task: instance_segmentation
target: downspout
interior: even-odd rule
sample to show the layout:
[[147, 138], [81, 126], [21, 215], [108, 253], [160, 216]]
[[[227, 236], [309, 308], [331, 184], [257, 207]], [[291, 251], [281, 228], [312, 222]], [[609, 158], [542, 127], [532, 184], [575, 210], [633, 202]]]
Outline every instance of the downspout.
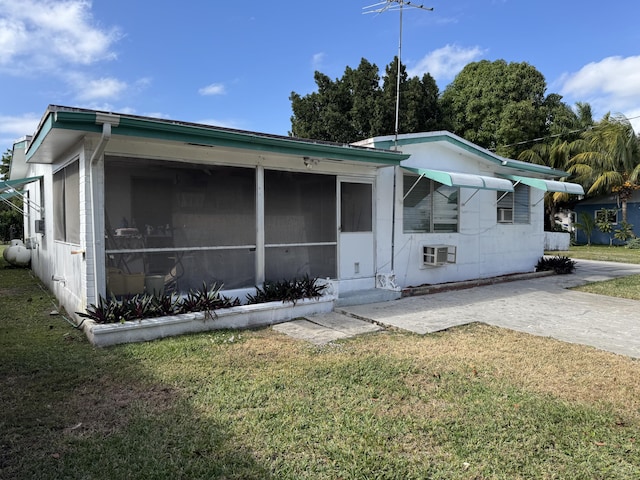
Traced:
[[97, 225], [96, 214], [94, 176], [93, 174], [95, 166], [103, 156], [107, 144], [111, 138], [112, 130], [112, 123], [117, 126], [119, 122], [119, 117], [111, 115], [99, 115], [95, 118], [97, 123], [102, 123], [102, 135], [97, 146], [90, 159], [89, 168], [90, 200], [92, 216], [92, 262], [94, 281], [94, 302], [97, 303], [99, 295], [98, 282], [97, 236], [96, 233]]

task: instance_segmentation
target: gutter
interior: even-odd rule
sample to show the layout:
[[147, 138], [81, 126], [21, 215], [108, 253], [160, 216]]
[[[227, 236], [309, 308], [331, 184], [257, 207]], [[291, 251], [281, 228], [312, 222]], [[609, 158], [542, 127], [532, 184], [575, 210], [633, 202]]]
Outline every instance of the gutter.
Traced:
[[112, 126], [119, 126], [120, 117], [116, 115], [96, 113], [95, 124], [102, 124], [102, 134], [98, 144], [91, 157], [89, 164], [89, 177], [90, 201], [92, 216], [92, 263], [94, 279], [94, 303], [97, 303], [99, 297], [98, 278], [98, 250], [96, 230], [97, 230], [96, 207], [95, 203], [94, 168], [103, 157], [107, 144], [111, 138], [112, 132]]

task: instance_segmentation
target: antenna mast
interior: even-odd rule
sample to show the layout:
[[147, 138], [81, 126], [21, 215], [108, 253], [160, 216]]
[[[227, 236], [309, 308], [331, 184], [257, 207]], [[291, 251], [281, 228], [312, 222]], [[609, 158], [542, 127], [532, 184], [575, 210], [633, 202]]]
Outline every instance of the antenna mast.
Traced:
[[425, 7], [422, 4], [418, 5], [406, 0], [387, 0], [363, 7], [363, 14], [380, 14], [389, 11], [399, 11], [399, 40], [397, 66], [396, 104], [395, 107], [395, 135], [394, 146], [397, 151], [397, 146], [399, 130], [399, 115], [400, 93], [401, 58], [402, 52], [402, 39], [403, 17], [403, 8], [406, 6], [427, 11], [433, 11], [433, 7]]

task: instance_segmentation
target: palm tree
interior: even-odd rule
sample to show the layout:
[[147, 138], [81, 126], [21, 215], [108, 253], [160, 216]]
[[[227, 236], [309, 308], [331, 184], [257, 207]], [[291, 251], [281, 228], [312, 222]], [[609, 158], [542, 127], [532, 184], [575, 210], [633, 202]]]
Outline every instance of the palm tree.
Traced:
[[569, 160], [568, 172], [576, 175], [576, 180], [584, 185], [587, 196], [592, 196], [616, 193], [622, 210], [622, 221], [627, 222], [627, 202], [632, 191], [638, 187], [636, 183], [640, 174], [640, 144], [630, 123], [625, 117], [606, 114], [603, 119], [583, 134], [581, 139], [576, 142], [576, 146], [581, 151]]
[[591, 237], [593, 232], [596, 227], [596, 222], [593, 216], [590, 213], [582, 211], [580, 214], [579, 222], [575, 224], [576, 228], [584, 231], [587, 241], [587, 246], [591, 246]]
[[[564, 171], [568, 169], [570, 159], [580, 151], [580, 134], [593, 126], [591, 107], [588, 103], [576, 102], [575, 112], [566, 106], [566, 118], [564, 122], [560, 121], [551, 125], [550, 131], [552, 142], [547, 142], [534, 144], [530, 149], [524, 151], [518, 156], [519, 160], [541, 165]], [[559, 204], [569, 202], [569, 194], [563, 192], [545, 193], [545, 210], [548, 214], [549, 224], [554, 225], [554, 218]]]

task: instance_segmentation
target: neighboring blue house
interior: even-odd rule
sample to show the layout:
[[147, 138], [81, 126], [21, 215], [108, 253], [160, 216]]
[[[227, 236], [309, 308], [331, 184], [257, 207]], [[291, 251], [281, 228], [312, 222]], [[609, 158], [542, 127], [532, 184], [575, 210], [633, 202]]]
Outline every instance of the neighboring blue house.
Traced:
[[[597, 221], [599, 215], [603, 215], [605, 209], [609, 211], [610, 219], [613, 225], [613, 231], [618, 229], [622, 220], [622, 216], [621, 205], [616, 194], [611, 194], [603, 196], [596, 197], [583, 200], [577, 203], [574, 208], [577, 222], [581, 223], [581, 213], [586, 212]], [[633, 230], [636, 235], [640, 235], [640, 190], [635, 190], [627, 203], [627, 222], [633, 225]], [[600, 231], [596, 227], [592, 233], [591, 238], [591, 243], [609, 245], [612, 234], [607, 234]], [[579, 244], [587, 244], [587, 239], [585, 232], [581, 229], [577, 229], [576, 234], [576, 242]], [[613, 237], [613, 245], [622, 245], [623, 243]], [[615, 211], [615, 214], [610, 212]]]

